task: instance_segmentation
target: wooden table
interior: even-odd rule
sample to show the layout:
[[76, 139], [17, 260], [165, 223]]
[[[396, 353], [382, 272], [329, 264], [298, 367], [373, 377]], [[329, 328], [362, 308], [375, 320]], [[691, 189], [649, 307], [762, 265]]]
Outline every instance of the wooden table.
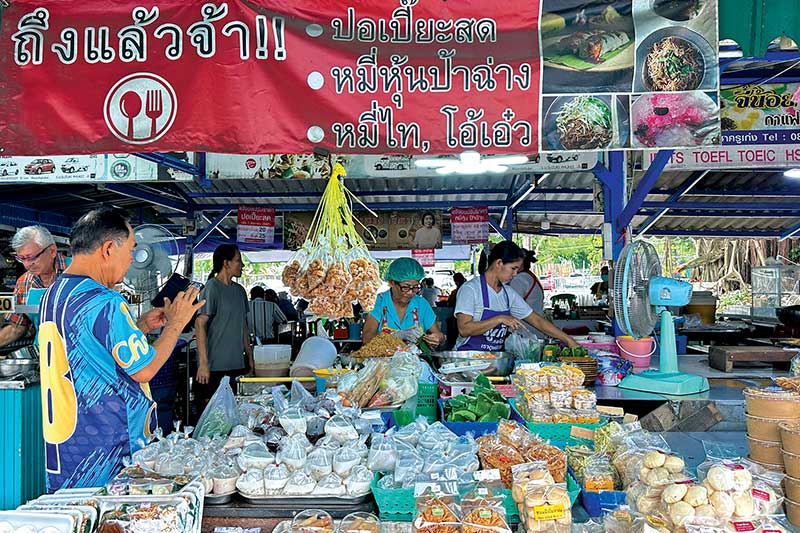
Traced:
[[739, 362], [786, 363], [788, 363], [797, 352], [784, 350], [783, 348], [771, 346], [711, 346], [709, 350], [709, 366], [718, 370], [725, 372], [731, 372], [735, 364]]

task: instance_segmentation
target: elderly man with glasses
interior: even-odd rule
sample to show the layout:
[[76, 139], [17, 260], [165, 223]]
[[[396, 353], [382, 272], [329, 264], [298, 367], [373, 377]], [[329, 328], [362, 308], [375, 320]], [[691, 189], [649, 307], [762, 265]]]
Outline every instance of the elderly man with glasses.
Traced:
[[[24, 266], [26, 271], [17, 281], [15, 288], [15, 296], [17, 305], [27, 305], [29, 293], [33, 289], [44, 289], [50, 287], [67, 267], [66, 261], [63, 255], [59, 253], [52, 235], [46, 228], [39, 226], [28, 226], [18, 230], [12, 239], [11, 244], [15, 252], [14, 258]], [[34, 329], [34, 323], [28, 315], [17, 313], [7, 317], [6, 324], [0, 331], [0, 347], [16, 341]]]
[[422, 266], [412, 258], [401, 258], [392, 262], [385, 276], [391, 290], [379, 294], [374, 308], [365, 320], [362, 333], [362, 340], [366, 344], [380, 332], [387, 332], [418, 327], [425, 334], [423, 338], [430, 347], [437, 348], [445, 339], [436, 320], [436, 315], [428, 302], [418, 294], [421, 288], [420, 282], [425, 276]]

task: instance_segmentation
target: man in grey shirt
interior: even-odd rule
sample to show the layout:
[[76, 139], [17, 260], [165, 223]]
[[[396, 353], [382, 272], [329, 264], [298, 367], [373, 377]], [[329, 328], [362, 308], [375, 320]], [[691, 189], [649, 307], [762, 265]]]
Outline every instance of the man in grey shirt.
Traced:
[[[196, 322], [197, 348], [199, 361], [196, 396], [201, 408], [213, 394], [225, 374], [233, 378], [246, 373], [244, 354], [247, 355], [250, 370], [254, 367], [252, 347], [247, 324], [248, 300], [245, 289], [231, 278], [242, 276], [243, 263], [240, 252], [236, 246], [227, 244], [218, 246], [214, 253], [212, 274], [201, 293], [206, 302], [199, 312]], [[232, 378], [232, 387], [236, 390], [236, 382]]]

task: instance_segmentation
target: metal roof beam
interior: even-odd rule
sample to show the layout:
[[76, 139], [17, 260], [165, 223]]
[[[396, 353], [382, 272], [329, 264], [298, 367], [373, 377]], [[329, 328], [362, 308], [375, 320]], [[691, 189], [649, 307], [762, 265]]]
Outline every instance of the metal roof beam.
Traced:
[[617, 219], [617, 226], [620, 228], [625, 228], [629, 226], [633, 218], [642, 206], [644, 201], [650, 192], [668, 163], [674, 151], [662, 149], [658, 151], [649, 167], [640, 180], [636, 188], [631, 195], [622, 212]]
[[792, 226], [788, 229], [780, 234], [779, 241], [783, 241], [787, 239], [792, 238], [800, 232], [800, 223], [799, 223]]
[[[655, 229], [649, 234], [653, 236], [704, 237], [727, 238], [775, 238], [779, 236], [779, 231], [751, 230], [694, 230], [690, 229], [682, 230], [675, 230]], [[535, 234], [552, 235], [599, 235], [602, 231], [598, 228], [555, 228], [545, 231], [537, 230]], [[521, 233], [527, 233], [522, 230]]]
[[233, 209], [226, 209], [212, 221], [210, 223], [197, 237], [192, 244], [192, 250], [197, 249], [202, 242], [232, 213]]
[[658, 209], [667, 208], [674, 208], [686, 210], [712, 210], [735, 211], [796, 211], [799, 207], [797, 203], [769, 202], [704, 202], [655, 201], [651, 202], [644, 202], [640, 208], [652, 208]]
[[[678, 200], [687, 193], [708, 174], [708, 170], [705, 171], [692, 173], [688, 179], [679, 187], [679, 190], [674, 193], [669, 197], [668, 202], [674, 202]], [[657, 213], [650, 216], [650, 218], [637, 228], [636, 233], [642, 236], [657, 223], [659, 219], [665, 215], [669, 210], [669, 208], [663, 208]]]
[[[186, 197], [191, 198], [221, 199], [230, 198], [253, 198], [251, 199], [294, 197], [321, 197], [324, 191], [295, 191], [273, 192], [243, 191], [231, 192], [218, 191], [216, 192], [187, 192]], [[509, 190], [494, 188], [492, 189], [432, 189], [422, 190], [418, 189], [408, 190], [378, 191], [353, 191], [361, 197], [376, 196], [409, 196], [459, 194], [486, 194], [507, 195]]]
[[[731, 211], [719, 211], [711, 210], [699, 212], [692, 210], [687, 210], [671, 209], [662, 217], [665, 218], [742, 218], [800, 218], [800, 205], [796, 211], [780, 211], [760, 213], [742, 213]], [[636, 216], [653, 216], [659, 213], [661, 210], [641, 210]], [[637, 235], [643, 235], [637, 231]]]
[[[505, 199], [501, 200], [441, 201], [418, 201], [411, 205], [407, 202], [368, 202], [367, 206], [374, 210], [410, 210], [427, 208], [436, 209], [447, 209], [453, 207], [471, 207], [487, 205], [493, 207], [505, 208]], [[521, 203], [518, 207], [518, 211], [542, 211], [546, 210], [551, 213], [592, 212], [594, 202], [588, 201], [530, 201]], [[274, 207], [283, 212], [317, 210], [318, 203], [279, 204]], [[236, 210], [240, 204], [219, 203], [221, 204], [199, 204], [192, 207], [196, 210], [222, 210], [227, 209]], [[365, 208], [359, 205], [354, 205], [354, 210], [364, 210]]]
[[124, 196], [151, 203], [151, 204], [183, 213], [190, 211], [190, 205], [170, 199], [163, 196], [154, 194], [150, 192], [142, 190], [132, 185], [112, 183], [108, 183], [99, 187], [118, 194]]

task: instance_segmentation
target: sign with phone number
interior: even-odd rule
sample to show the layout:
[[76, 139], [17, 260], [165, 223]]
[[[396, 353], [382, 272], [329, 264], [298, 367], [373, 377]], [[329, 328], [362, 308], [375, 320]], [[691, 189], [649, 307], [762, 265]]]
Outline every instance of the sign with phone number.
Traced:
[[16, 300], [14, 293], [0, 293], [0, 314], [13, 313], [15, 312], [15, 308]]

